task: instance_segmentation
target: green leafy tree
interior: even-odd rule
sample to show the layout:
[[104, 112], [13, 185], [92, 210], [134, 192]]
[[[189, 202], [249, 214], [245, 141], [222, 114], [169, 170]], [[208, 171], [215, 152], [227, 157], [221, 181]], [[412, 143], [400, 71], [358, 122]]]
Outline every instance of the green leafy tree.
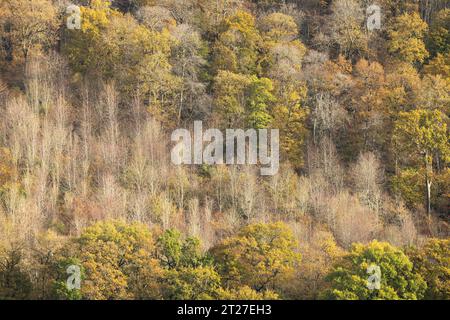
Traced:
[[29, 275], [27, 272], [23, 262], [23, 249], [15, 246], [10, 248], [0, 247], [0, 300], [12, 300], [29, 299], [32, 288], [32, 283]]
[[424, 298], [434, 300], [439, 299], [446, 300], [450, 299], [450, 239], [430, 239], [422, 248], [411, 248], [407, 250], [407, 253], [414, 265], [414, 271], [422, 275], [427, 283], [427, 289]]
[[431, 213], [431, 190], [433, 174], [433, 161], [441, 160], [444, 164], [450, 160], [450, 146], [445, 115], [438, 110], [424, 110], [419, 109], [408, 112], [400, 112], [397, 121], [395, 122], [394, 135], [395, 149], [398, 155], [405, 156], [405, 160], [409, 160], [409, 163], [418, 165], [419, 168], [423, 168], [425, 177], [426, 203], [427, 212]]
[[247, 113], [247, 124], [249, 127], [258, 129], [262, 128], [266, 128], [272, 121], [272, 117], [269, 112], [271, 108], [270, 109], [270, 105], [276, 100], [272, 93], [273, 89], [273, 85], [271, 80], [267, 78], [259, 78], [255, 76], [251, 76], [251, 82], [247, 91], [248, 92]]
[[171, 269], [176, 269], [184, 267], [197, 267], [207, 262], [206, 257], [202, 254], [199, 239], [194, 237], [190, 237], [183, 239], [181, 234], [178, 230], [172, 229], [168, 229], [157, 239], [157, 256], [160, 261], [162, 266]]
[[69, 266], [78, 266], [80, 269], [80, 285], [85, 278], [83, 269], [80, 261], [76, 259], [72, 258], [64, 258], [59, 259], [53, 267], [52, 271], [57, 276], [53, 281], [53, 298], [65, 300], [82, 300], [82, 295], [81, 288], [69, 288], [67, 285], [67, 281], [69, 276], [66, 272]]
[[274, 118], [272, 127], [280, 129], [280, 146], [282, 151], [294, 168], [298, 169], [302, 167], [304, 163], [303, 150], [304, 152], [304, 143], [308, 133], [306, 126], [306, 121], [310, 110], [305, 105], [307, 90], [305, 85], [295, 81], [291, 82], [283, 83], [278, 82], [276, 92], [277, 100], [272, 112]]
[[437, 13], [434, 19], [432, 24], [430, 26], [430, 30], [428, 36], [428, 43], [429, 50], [432, 56], [436, 56], [438, 54], [447, 54], [450, 50], [450, 9], [447, 8], [442, 10]]
[[194, 237], [188, 237], [183, 239], [181, 233], [174, 229], [168, 229], [157, 239], [157, 256], [165, 270], [163, 285], [163, 295], [165, 299], [186, 300], [207, 300], [216, 298], [221, 287], [221, 277], [215, 270], [212, 264], [212, 260], [202, 253], [200, 240]]
[[63, 51], [67, 57], [74, 71], [85, 73], [91, 70], [95, 73], [99, 72], [103, 75], [111, 75], [107, 72], [112, 72], [112, 66], [117, 58], [115, 52], [108, 52], [108, 46], [102, 41], [102, 37], [111, 22], [111, 18], [120, 16], [120, 13], [110, 8], [110, 2], [103, 0], [93, 0], [89, 7], [80, 7], [81, 15], [81, 30], [66, 30], [67, 41], [63, 49]]
[[235, 288], [239, 289], [243, 286], [247, 286], [259, 293], [264, 291], [280, 288], [280, 282], [287, 279], [293, 275], [295, 267], [300, 260], [300, 254], [296, 252], [297, 244], [291, 231], [284, 223], [278, 222], [279, 223], [261, 224], [263, 223], [249, 225], [243, 228], [235, 235], [224, 240], [212, 249], [211, 252], [217, 263], [225, 287]]
[[155, 248], [151, 233], [147, 227], [137, 223], [130, 225], [117, 221], [100, 222], [88, 228], [77, 238], [71, 243], [66, 246], [61, 258], [64, 262], [68, 259], [79, 261], [83, 270], [83, 280], [81, 284], [81, 295], [83, 299], [101, 300], [106, 299], [152, 299], [161, 297], [160, 288], [160, 279], [163, 271], [158, 262], [153, 256]]
[[400, 170], [396, 175], [391, 178], [391, 182], [393, 189], [397, 194], [401, 194], [402, 198], [409, 207], [422, 206], [426, 201], [426, 197], [422, 187], [425, 185], [424, 173], [423, 170], [419, 170], [416, 168], [405, 168]]
[[238, 11], [232, 16], [225, 19], [221, 27], [220, 33], [216, 42], [213, 47], [212, 62], [212, 67], [215, 72], [222, 70], [226, 70], [237, 73], [248, 74], [252, 74], [257, 73], [259, 69], [258, 62], [259, 56], [258, 49], [260, 48], [262, 39], [256, 26], [255, 17], [250, 13], [242, 11]]
[[221, 285], [221, 276], [216, 272], [212, 266], [199, 266], [197, 267], [182, 267], [176, 270], [169, 270], [166, 274], [165, 281], [166, 287], [164, 294], [165, 298], [179, 300], [206, 300], [217, 299]]
[[216, 77], [213, 88], [216, 107], [215, 113], [217, 120], [222, 127], [238, 127], [265, 128], [272, 122], [271, 110], [271, 105], [275, 102], [275, 98], [272, 93], [273, 89], [273, 85], [271, 80], [267, 78], [259, 78], [256, 76], [249, 76], [221, 70]]
[[215, 78], [213, 86], [214, 95], [214, 99], [216, 107], [215, 112], [215, 117], [221, 126], [226, 127], [239, 127], [244, 123], [245, 119], [246, 97], [246, 89], [249, 85], [251, 81], [249, 76], [238, 74], [228, 71], [221, 70]]
[[[322, 298], [339, 300], [343, 299], [347, 300], [396, 300], [401, 299], [414, 300], [423, 298], [426, 288], [426, 283], [419, 274], [414, 272], [412, 263], [402, 251], [385, 242], [378, 242], [376, 240], [367, 245], [359, 244], [354, 244], [350, 253], [343, 258], [340, 262], [336, 264], [333, 271], [327, 277], [331, 287], [323, 292]], [[368, 268], [372, 265], [378, 266], [381, 272], [380, 277], [380, 285], [379, 289], [375, 288], [369, 289], [369, 277]]]

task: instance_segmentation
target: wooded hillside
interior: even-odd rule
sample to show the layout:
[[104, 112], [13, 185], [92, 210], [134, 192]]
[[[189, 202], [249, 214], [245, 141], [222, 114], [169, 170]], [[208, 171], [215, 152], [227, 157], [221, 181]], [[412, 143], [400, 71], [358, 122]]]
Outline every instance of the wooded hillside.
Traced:
[[[450, 103], [450, 4], [449, 0], [306, 0], [288, 1], [266, 0], [73, 0], [0, 0], [0, 299], [450, 299], [450, 152], [449, 129]], [[280, 168], [277, 175], [262, 177], [256, 165], [173, 165], [170, 158], [172, 130], [190, 128], [199, 119], [205, 128], [280, 129]], [[369, 265], [381, 267], [381, 288], [373, 290], [366, 286]], [[70, 290], [66, 285], [68, 266], [80, 266], [81, 287]], [[380, 9], [380, 28], [367, 27], [376, 11], [366, 10], [375, 3]], [[80, 11], [66, 10], [73, 3]]]

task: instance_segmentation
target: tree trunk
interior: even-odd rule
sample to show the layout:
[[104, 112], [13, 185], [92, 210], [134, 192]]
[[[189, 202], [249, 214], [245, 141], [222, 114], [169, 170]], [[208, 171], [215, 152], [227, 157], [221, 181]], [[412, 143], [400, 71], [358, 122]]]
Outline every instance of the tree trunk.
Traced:
[[426, 206], [428, 217], [431, 213], [431, 187], [432, 183], [430, 174], [432, 170], [432, 165], [427, 153], [425, 153], [425, 171], [426, 197], [427, 201]]
[[427, 200], [427, 214], [430, 215], [431, 211], [431, 182], [429, 178], [428, 173], [426, 175], [426, 182]]

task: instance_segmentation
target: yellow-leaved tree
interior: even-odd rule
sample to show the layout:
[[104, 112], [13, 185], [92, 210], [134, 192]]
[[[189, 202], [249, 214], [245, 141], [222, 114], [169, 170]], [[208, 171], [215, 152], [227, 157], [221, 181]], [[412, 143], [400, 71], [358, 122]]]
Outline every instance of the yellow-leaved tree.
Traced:
[[[438, 169], [450, 161], [450, 147], [449, 136], [445, 114], [438, 110], [428, 110], [419, 109], [408, 112], [400, 112], [398, 119], [395, 123], [394, 133], [393, 137], [394, 143], [394, 149], [399, 156], [406, 160], [404, 164], [411, 169], [419, 170], [423, 173], [425, 184], [422, 189], [425, 190], [426, 202], [425, 206], [428, 214], [431, 212], [431, 189], [434, 175], [433, 170], [437, 162], [440, 162]], [[400, 190], [402, 189], [400, 180]]]
[[388, 51], [395, 57], [408, 63], [422, 63], [427, 58], [429, 54], [425, 46], [423, 39], [428, 27], [426, 23], [420, 18], [419, 14], [414, 12], [413, 14], [405, 13], [395, 18], [394, 22], [388, 31], [389, 38]]
[[282, 282], [288, 280], [294, 275], [294, 271], [302, 256], [297, 251], [297, 243], [290, 228], [282, 222], [265, 224], [261, 223], [249, 225], [243, 228], [235, 235], [224, 240], [212, 249], [211, 253], [216, 260], [225, 287], [238, 289], [244, 286], [248, 286], [257, 292], [262, 293], [268, 290], [276, 292], [280, 290]]

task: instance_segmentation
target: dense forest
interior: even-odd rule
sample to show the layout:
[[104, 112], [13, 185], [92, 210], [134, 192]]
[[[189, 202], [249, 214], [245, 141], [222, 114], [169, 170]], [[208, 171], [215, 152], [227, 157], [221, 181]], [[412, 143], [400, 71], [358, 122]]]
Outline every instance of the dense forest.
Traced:
[[[0, 299], [450, 299], [450, 139], [450, 0], [103, 0], [0, 0]], [[174, 165], [171, 161], [171, 133], [178, 128], [190, 128], [200, 120], [205, 128], [280, 129], [280, 169], [274, 176], [261, 176], [258, 165]], [[367, 284], [372, 265], [379, 271], [380, 285], [374, 289]], [[66, 285], [74, 270], [80, 273], [78, 287]]]

